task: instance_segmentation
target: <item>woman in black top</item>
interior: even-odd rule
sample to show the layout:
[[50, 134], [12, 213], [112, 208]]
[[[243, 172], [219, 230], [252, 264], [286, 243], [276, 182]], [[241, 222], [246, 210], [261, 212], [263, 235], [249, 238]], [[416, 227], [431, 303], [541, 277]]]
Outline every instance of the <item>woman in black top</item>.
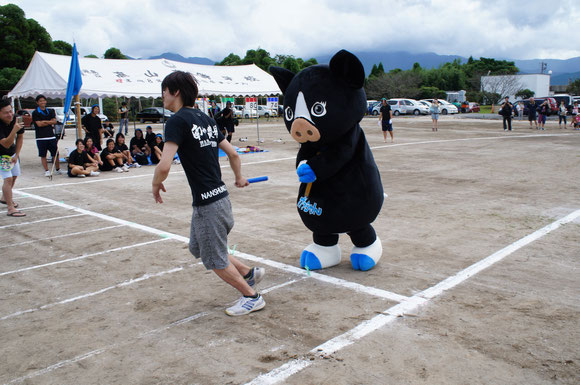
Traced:
[[77, 139], [75, 143], [77, 148], [69, 155], [68, 166], [68, 177], [76, 177], [97, 176], [99, 175], [97, 162], [85, 151], [85, 146], [82, 139]]
[[146, 140], [143, 136], [143, 133], [141, 129], [135, 129], [135, 137], [132, 138], [130, 142], [130, 149], [133, 156], [141, 154], [150, 155], [150, 149], [147, 144]]
[[128, 147], [125, 142], [125, 137], [122, 133], [118, 133], [116, 136], [116, 146], [118, 150], [122, 153], [124, 157], [123, 160], [129, 167], [136, 167], [134, 166], [140, 167], [139, 163], [135, 163], [130, 151]]
[[234, 115], [233, 110], [231, 104], [232, 103], [228, 101], [226, 104], [226, 108], [223, 111], [222, 115], [224, 119], [224, 125], [227, 132], [227, 136], [226, 139], [231, 143], [232, 135], [235, 131], [234, 126]]
[[155, 145], [154, 146], [151, 152], [151, 162], [154, 164], [158, 164], [162, 156], [162, 153], [164, 145], [163, 138], [161, 134], [157, 134], [155, 139], [156, 139]]

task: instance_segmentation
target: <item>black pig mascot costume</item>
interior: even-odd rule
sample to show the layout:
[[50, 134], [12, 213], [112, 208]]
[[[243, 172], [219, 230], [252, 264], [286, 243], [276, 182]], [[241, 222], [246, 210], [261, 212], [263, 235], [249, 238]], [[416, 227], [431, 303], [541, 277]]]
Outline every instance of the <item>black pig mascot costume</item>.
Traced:
[[340, 264], [341, 252], [338, 243], [340, 233], [348, 233], [354, 245], [350, 257], [353, 269], [366, 271], [374, 267], [382, 255], [382, 244], [371, 225], [380, 211], [384, 198], [380, 175], [372, 154], [359, 123], [363, 117], [367, 106], [365, 93], [363, 88], [365, 77], [363, 66], [357, 57], [344, 49], [333, 56], [329, 64], [311, 66], [296, 74], [280, 67], [271, 67], [270, 71], [284, 94], [284, 118], [286, 126], [291, 135], [300, 145], [296, 161], [297, 173], [301, 183], [297, 203], [299, 214], [305, 226], [313, 232], [313, 243], [307, 246], [302, 253], [300, 262], [301, 267], [312, 270], [324, 268]]

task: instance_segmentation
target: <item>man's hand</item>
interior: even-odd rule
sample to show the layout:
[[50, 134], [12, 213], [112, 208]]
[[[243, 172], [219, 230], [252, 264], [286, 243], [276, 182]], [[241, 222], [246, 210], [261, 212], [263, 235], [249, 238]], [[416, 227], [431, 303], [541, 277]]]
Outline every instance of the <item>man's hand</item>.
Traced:
[[160, 191], [166, 192], [166, 190], [162, 182], [159, 184], [153, 184], [152, 191], [154, 198], [155, 202], [158, 203], [162, 204], [163, 202], [163, 200], [160, 194]]
[[241, 178], [236, 178], [235, 185], [236, 187], [241, 188], [245, 187], [249, 185], [249, 183], [247, 179], [243, 177], [239, 177]]

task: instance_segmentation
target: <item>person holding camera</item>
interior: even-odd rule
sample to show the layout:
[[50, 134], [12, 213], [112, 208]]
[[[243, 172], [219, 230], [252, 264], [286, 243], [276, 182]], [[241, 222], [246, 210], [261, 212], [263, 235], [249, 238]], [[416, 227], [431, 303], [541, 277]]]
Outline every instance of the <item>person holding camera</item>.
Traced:
[[13, 200], [13, 195], [12, 191], [17, 177], [21, 174], [20, 169], [19, 155], [23, 144], [24, 132], [24, 126], [21, 120], [17, 120], [14, 115], [10, 98], [2, 98], [0, 102], [0, 175], [3, 179], [2, 194], [0, 202], [8, 206], [7, 215], [14, 217], [23, 217], [27, 215], [17, 209], [18, 205]]
[[500, 113], [503, 117], [503, 123], [504, 131], [508, 131], [506, 130], [512, 131], [512, 126], [511, 126], [513, 111], [513, 105], [509, 102], [509, 98], [507, 95], [504, 102], [501, 106]]

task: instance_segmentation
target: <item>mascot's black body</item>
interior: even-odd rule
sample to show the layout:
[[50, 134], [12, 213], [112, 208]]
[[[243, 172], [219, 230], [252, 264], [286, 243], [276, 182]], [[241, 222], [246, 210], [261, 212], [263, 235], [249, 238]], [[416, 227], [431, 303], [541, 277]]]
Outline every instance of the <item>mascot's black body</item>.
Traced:
[[318, 269], [335, 265], [340, 262], [340, 250], [338, 246], [338, 233], [348, 233], [355, 247], [351, 256], [353, 267], [358, 270], [368, 270], [374, 266], [382, 254], [382, 247], [371, 225], [381, 209], [384, 197], [380, 175], [364, 134], [359, 124], [366, 111], [366, 96], [363, 88], [365, 76], [363, 66], [355, 56], [344, 50], [337, 53], [328, 65], [317, 65], [306, 68], [295, 76], [291, 71], [271, 66], [270, 71], [284, 94], [284, 117], [287, 128], [293, 138], [302, 144], [297, 156], [297, 171], [301, 182], [297, 204], [298, 211], [303, 222], [313, 233], [314, 243], [305, 249], [301, 257], [301, 266], [310, 269]]

